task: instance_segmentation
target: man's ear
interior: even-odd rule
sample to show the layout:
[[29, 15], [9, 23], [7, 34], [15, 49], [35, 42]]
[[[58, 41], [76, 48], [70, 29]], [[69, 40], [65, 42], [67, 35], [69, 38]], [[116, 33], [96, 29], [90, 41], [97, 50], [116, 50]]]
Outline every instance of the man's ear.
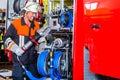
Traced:
[[29, 13], [27, 12], [26, 10], [25, 15]]

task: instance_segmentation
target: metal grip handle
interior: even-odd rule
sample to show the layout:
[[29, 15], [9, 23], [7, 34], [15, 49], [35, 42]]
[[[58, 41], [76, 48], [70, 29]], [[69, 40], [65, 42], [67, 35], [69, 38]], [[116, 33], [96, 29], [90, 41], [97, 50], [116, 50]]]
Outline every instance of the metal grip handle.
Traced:
[[92, 24], [91, 27], [93, 29], [99, 29], [100, 27], [100, 25], [98, 24]]

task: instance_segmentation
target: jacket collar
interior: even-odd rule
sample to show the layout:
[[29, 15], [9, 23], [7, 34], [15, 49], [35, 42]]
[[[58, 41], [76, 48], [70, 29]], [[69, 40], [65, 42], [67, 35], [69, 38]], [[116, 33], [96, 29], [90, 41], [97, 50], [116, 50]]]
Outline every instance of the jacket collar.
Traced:
[[23, 16], [21, 19], [21, 23], [22, 25], [26, 25], [24, 18]]
[[[21, 23], [22, 25], [26, 25], [24, 18], [23, 16], [21, 19]], [[34, 21], [32, 21], [30, 27], [31, 28], [35, 29], [34, 28], [35, 24], [34, 25]]]

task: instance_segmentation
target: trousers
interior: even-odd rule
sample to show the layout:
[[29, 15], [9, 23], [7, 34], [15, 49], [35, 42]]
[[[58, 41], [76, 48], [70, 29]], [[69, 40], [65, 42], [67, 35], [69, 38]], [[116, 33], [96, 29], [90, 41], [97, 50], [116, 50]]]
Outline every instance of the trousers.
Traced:
[[[18, 63], [14, 63], [13, 66], [12, 70], [12, 74], [13, 80], [24, 80], [24, 75], [26, 75], [24, 70], [22, 68], [20, 64]], [[27, 70], [31, 72], [34, 77], [39, 77], [39, 75], [37, 69], [37, 63], [33, 64], [24, 65]], [[27, 80], [29, 80], [28, 77]]]

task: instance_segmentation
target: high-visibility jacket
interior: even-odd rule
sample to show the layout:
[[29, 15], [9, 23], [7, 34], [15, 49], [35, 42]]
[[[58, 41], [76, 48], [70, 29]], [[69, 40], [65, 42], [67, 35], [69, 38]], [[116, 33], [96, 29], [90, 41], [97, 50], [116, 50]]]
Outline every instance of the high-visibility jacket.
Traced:
[[[4, 41], [8, 38], [10, 37], [19, 47], [21, 47], [30, 40], [31, 40], [30, 37], [30, 36], [34, 36], [36, 31], [39, 29], [39, 24], [35, 21], [31, 22], [31, 26], [29, 27], [27, 26], [25, 22], [23, 17], [21, 18], [20, 18], [13, 20], [11, 24], [7, 30], [4, 38]], [[35, 50], [35, 45], [34, 45], [27, 50], [25, 52], [20, 58], [22, 63], [24, 64], [28, 64], [33, 63], [37, 60], [35, 59], [36, 55]], [[12, 56], [13, 62], [18, 62], [16, 56], [16, 54], [13, 54]]]

